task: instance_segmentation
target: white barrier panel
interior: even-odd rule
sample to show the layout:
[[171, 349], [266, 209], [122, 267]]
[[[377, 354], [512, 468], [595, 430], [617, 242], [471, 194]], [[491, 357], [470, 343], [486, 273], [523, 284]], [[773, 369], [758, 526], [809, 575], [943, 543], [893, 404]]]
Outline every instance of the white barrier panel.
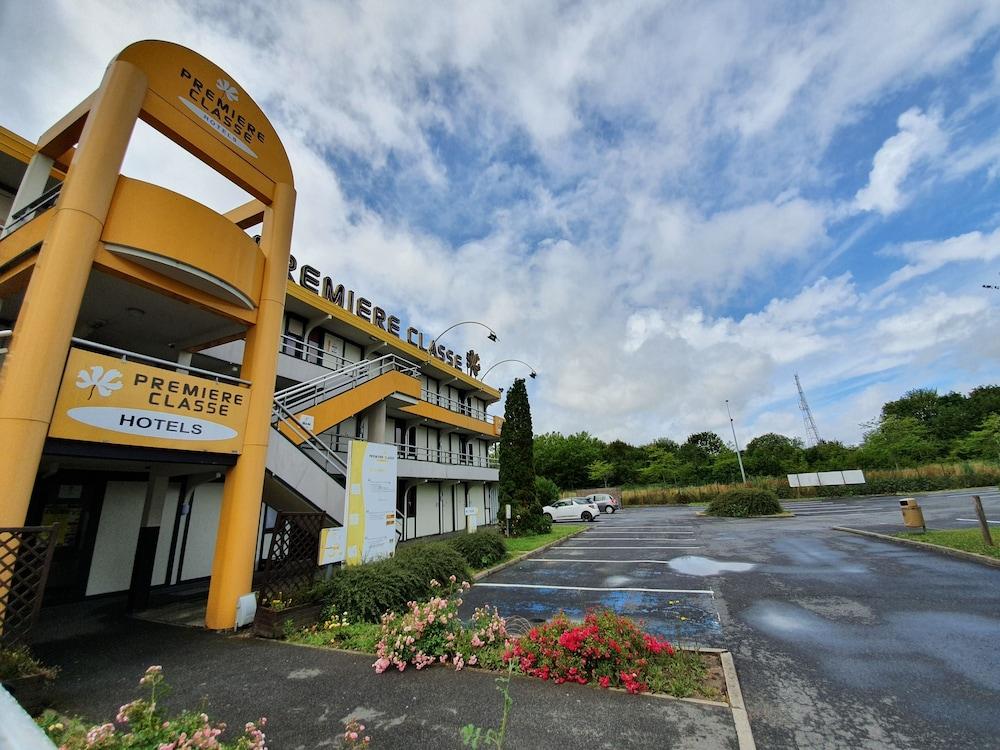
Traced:
[[852, 484], [865, 484], [866, 481], [862, 470], [845, 470], [843, 471], [832, 471], [791, 474], [787, 475], [789, 486], [795, 487], [838, 486]]

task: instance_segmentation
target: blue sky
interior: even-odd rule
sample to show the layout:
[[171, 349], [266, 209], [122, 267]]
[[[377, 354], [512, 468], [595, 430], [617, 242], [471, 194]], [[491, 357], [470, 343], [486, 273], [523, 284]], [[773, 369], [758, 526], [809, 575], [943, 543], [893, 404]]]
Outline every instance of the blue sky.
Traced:
[[[726, 435], [725, 398], [731, 401], [743, 441], [769, 430], [804, 437], [792, 375], [800, 373], [823, 437], [855, 441], [883, 402], [917, 386], [962, 390], [998, 380], [997, 294], [980, 286], [1000, 281], [1000, 9], [996, 2], [809, 3], [610, 2], [606, 3], [479, 2], [475, 3], [160, 3], [137, 11], [128, 3], [64, 2], [8, 3], [0, 11], [0, 45], [8, 74], [0, 82], [4, 125], [32, 139], [97, 85], [106, 61], [136, 38], [164, 38], [190, 46], [224, 66], [268, 111], [291, 156], [299, 193], [294, 253], [428, 331], [473, 317], [496, 328], [501, 343], [489, 344], [474, 326], [449, 333], [452, 348], [477, 347], [486, 366], [509, 356], [533, 363], [540, 376], [529, 384], [536, 430], [582, 431], [635, 442], [711, 429]], [[125, 172], [187, 192], [220, 209], [240, 202], [239, 192], [141, 128]], [[505, 364], [489, 382], [500, 387], [524, 372]]]

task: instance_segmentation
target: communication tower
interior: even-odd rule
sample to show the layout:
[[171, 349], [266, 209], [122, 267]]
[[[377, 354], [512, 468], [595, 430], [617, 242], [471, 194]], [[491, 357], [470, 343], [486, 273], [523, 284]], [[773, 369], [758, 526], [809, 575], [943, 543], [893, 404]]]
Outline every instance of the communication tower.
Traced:
[[798, 374], [796, 373], [794, 377], [799, 396], [799, 405], [802, 415], [805, 427], [807, 443], [809, 447], [816, 445], [821, 441], [815, 421], [805, 396]]

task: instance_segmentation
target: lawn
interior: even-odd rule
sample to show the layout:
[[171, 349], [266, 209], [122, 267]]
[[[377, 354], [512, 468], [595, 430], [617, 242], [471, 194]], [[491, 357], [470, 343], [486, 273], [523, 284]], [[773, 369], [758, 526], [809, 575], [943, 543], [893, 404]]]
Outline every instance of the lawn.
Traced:
[[504, 540], [509, 554], [513, 556], [532, 551], [546, 544], [563, 538], [577, 531], [587, 528], [587, 524], [553, 524], [549, 533], [545, 534], [508, 538]]
[[916, 533], [902, 532], [895, 535], [901, 538], [911, 539], [950, 548], [984, 555], [1000, 559], [1000, 528], [991, 529], [994, 542], [994, 546], [990, 547], [985, 544], [980, 528], [968, 528], [970, 529], [929, 531], [925, 533]]

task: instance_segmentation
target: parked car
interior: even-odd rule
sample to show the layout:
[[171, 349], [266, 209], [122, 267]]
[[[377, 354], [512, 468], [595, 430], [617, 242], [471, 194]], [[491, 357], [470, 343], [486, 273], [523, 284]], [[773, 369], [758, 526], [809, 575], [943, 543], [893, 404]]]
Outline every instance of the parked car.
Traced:
[[598, 506], [585, 498], [579, 497], [562, 499], [552, 504], [543, 507], [543, 514], [553, 521], [571, 521], [582, 520], [586, 522], [594, 521], [600, 514]]
[[610, 494], [590, 494], [585, 499], [598, 506], [599, 510], [605, 513], [613, 514], [621, 507], [619, 501]]

